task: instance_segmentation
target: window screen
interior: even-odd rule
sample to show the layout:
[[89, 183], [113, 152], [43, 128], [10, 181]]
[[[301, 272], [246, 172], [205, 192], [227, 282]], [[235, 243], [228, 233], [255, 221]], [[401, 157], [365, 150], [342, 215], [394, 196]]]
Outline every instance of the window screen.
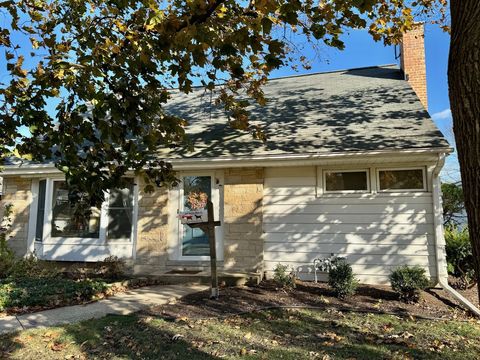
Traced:
[[393, 190], [397, 189], [406, 190], [424, 190], [424, 178], [422, 169], [412, 169], [408, 170], [379, 170], [379, 184], [380, 190]]
[[368, 191], [367, 171], [350, 171], [346, 172], [336, 171], [327, 171], [325, 174], [325, 191]]

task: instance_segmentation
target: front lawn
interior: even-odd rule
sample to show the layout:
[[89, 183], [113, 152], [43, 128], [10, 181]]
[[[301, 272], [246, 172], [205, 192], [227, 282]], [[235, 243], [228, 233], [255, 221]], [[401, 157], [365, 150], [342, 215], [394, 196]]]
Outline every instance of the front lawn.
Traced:
[[0, 337], [0, 358], [23, 359], [88, 359], [92, 358], [111, 359], [213, 359], [217, 358], [286, 359], [407, 359], [411, 358], [438, 359], [477, 359], [480, 352], [480, 326], [478, 322], [407, 320], [391, 315], [344, 313], [332, 310], [300, 310], [276, 310], [252, 313], [247, 315], [195, 320], [186, 317], [174, 319], [153, 313], [144, 313], [128, 316], [112, 316], [68, 326], [22, 332], [21, 334]]

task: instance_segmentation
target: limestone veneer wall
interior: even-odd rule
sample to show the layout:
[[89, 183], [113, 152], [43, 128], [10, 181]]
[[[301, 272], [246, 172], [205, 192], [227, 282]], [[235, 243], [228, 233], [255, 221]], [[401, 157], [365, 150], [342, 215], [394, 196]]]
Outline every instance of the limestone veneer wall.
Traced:
[[237, 169], [226, 169], [224, 175], [224, 270], [253, 271], [262, 272], [263, 268], [262, 212], [263, 202], [263, 192], [264, 172], [262, 168], [241, 168]]
[[137, 237], [135, 265], [149, 265], [156, 268], [165, 266], [168, 255], [167, 249], [168, 223], [168, 190], [164, 188], [155, 188], [155, 192], [149, 193], [144, 192], [145, 182], [139, 181], [138, 214]]
[[27, 250], [27, 242], [29, 218], [30, 206], [32, 200], [31, 181], [32, 180], [18, 177], [6, 177], [3, 181], [3, 192], [2, 199], [0, 202], [0, 219], [3, 218], [5, 204], [13, 204], [12, 226], [7, 236], [9, 246], [14, 250], [17, 255], [22, 256], [26, 254]]

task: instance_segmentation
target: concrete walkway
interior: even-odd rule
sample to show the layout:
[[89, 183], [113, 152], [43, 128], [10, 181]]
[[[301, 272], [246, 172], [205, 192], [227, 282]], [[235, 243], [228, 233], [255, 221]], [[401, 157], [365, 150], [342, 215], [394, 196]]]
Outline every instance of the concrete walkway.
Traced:
[[207, 287], [202, 285], [160, 285], [156, 286], [145, 287], [118, 294], [107, 299], [83, 305], [70, 306], [28, 314], [15, 316], [0, 317], [0, 334], [2, 334], [34, 328], [42, 328], [57, 325], [73, 323], [90, 319], [103, 317], [109, 314], [119, 314], [124, 315], [133, 313], [153, 305], [160, 305], [165, 304], [174, 299], [180, 298], [186, 295], [207, 289]]

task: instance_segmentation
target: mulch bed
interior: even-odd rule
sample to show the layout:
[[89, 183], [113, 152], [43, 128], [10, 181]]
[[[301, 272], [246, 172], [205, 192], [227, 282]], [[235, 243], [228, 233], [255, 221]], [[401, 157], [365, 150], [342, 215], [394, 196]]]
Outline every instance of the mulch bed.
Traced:
[[422, 292], [420, 301], [416, 304], [409, 304], [399, 301], [395, 293], [387, 286], [360, 285], [355, 295], [344, 300], [337, 299], [328, 288], [328, 284], [322, 283], [304, 282], [298, 281], [295, 289], [290, 290], [278, 289], [273, 282], [265, 281], [256, 286], [232, 287], [221, 288], [219, 300], [209, 300], [210, 290], [193, 294], [171, 303], [151, 308], [148, 312], [153, 315], [159, 315], [166, 319], [192, 318], [204, 318], [224, 316], [275, 306], [310, 306], [328, 309], [335, 309], [377, 313], [392, 313], [398, 316], [449, 319], [468, 319], [472, 316], [458, 304], [451, 295], [440, 289], [433, 289]]

